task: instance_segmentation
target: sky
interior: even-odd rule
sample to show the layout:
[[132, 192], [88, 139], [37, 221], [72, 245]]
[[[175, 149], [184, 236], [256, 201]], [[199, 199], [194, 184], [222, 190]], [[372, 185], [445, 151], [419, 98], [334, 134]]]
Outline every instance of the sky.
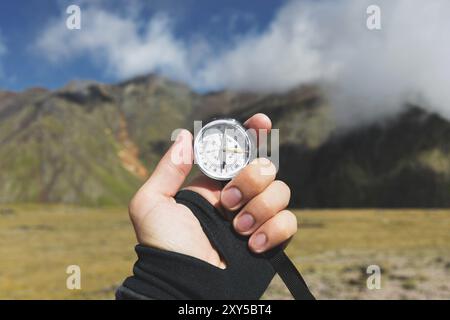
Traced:
[[[29, 87], [40, 86], [50, 88], [59, 88], [74, 79], [90, 79], [103, 82], [115, 82], [140, 73], [138, 70], [116, 72], [100, 62], [102, 49], [97, 53], [89, 52], [83, 49], [77, 51], [76, 46], [69, 38], [83, 38], [93, 31], [92, 22], [86, 19], [97, 19], [102, 12], [109, 15], [109, 25], [131, 21], [141, 25], [138, 34], [145, 33], [145, 24], [153, 20], [170, 20], [171, 33], [174, 37], [188, 42], [200, 37], [210, 40], [217, 47], [223, 46], [236, 35], [259, 31], [267, 27], [277, 11], [284, 4], [283, 0], [247, 1], [232, 0], [222, 1], [198, 0], [184, 0], [180, 1], [166, 0], [153, 1], [117, 0], [64, 1], [56, 0], [24, 0], [8, 1], [0, 1], [0, 89], [21, 90]], [[81, 10], [81, 29], [68, 31], [66, 27], [66, 20], [69, 16], [66, 12], [67, 7], [72, 4], [79, 5]], [[39, 43], [53, 30], [59, 30], [59, 43], [52, 43], [53, 47], [44, 48]], [[69, 43], [69, 49], [77, 52], [72, 57], [68, 56], [51, 59], [55, 54], [52, 50], [59, 52], [57, 46], [65, 47], [65, 43]], [[144, 64], [141, 73], [157, 71]], [[108, 30], [104, 29], [97, 33], [99, 37], [108, 37]], [[115, 44], [120, 47], [120, 43]]]
[[[210, 0], [18, 0], [14, 1], [2, 0], [0, 4], [0, 88], [19, 91], [30, 87], [39, 86], [53, 89], [61, 87], [71, 80], [91, 80], [109, 83], [115, 83], [140, 75], [156, 73], [187, 84], [198, 92], [226, 89], [268, 92], [284, 92], [306, 84], [319, 84], [326, 94], [339, 123], [352, 124], [391, 116], [401, 111], [406, 103], [414, 103], [450, 119], [450, 18], [450, 1], [446, 0], [241, 0], [214, 1]], [[81, 12], [81, 30], [69, 30], [66, 26], [66, 8], [73, 4], [79, 5]], [[369, 23], [374, 17], [373, 4], [378, 9], [379, 28], [370, 28]]]

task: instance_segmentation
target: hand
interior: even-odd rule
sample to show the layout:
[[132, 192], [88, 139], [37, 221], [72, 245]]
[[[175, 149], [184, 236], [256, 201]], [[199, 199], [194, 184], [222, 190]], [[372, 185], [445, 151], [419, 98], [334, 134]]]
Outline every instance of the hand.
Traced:
[[[173, 145], [163, 157], [150, 177], [138, 191], [130, 203], [129, 212], [139, 243], [148, 246], [189, 255], [205, 261], [221, 268], [227, 267], [204, 233], [198, 220], [188, 208], [175, 202], [174, 197], [181, 187], [185, 179], [191, 170], [193, 161], [192, 134], [186, 130], [182, 130]], [[290, 199], [290, 190], [285, 183], [275, 180], [276, 168], [268, 159], [257, 159], [246, 167], [222, 189], [221, 184], [217, 181], [201, 176], [185, 188], [199, 193], [227, 217], [232, 218], [235, 231], [249, 237], [249, 248], [256, 253], [261, 253], [288, 240], [297, 230], [297, 220], [293, 213], [285, 209]], [[247, 128], [271, 130], [271, 120], [263, 114], [256, 114], [244, 123]], [[172, 155], [181, 153], [185, 160], [174, 163]]]

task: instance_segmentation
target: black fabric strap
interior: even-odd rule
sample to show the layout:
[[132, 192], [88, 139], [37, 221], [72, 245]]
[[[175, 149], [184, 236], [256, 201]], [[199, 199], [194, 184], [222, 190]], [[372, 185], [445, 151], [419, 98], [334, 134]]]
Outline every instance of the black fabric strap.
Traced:
[[221, 269], [202, 260], [187, 255], [139, 245], [135, 246], [138, 259], [133, 269], [133, 275], [125, 280], [116, 293], [117, 299], [189, 299], [252, 300], [261, 298], [277, 271], [295, 299], [314, 299], [300, 274], [282, 250], [282, 246], [275, 248], [264, 254], [254, 254], [248, 248], [248, 238], [235, 233], [231, 222], [227, 220], [205, 199], [195, 192], [185, 190], [180, 192], [174, 197], [177, 202], [189, 208], [199, 221], [206, 235], [226, 263], [226, 269]]
[[[306, 283], [301, 274], [286, 254], [282, 249], [277, 248], [271, 253], [266, 253], [265, 256], [268, 260], [276, 272], [280, 277], [285, 284], [288, 289], [295, 300], [315, 300], [315, 298], [309, 289]], [[221, 181], [223, 187], [230, 181]]]
[[[295, 300], [315, 300], [315, 298], [310, 291], [305, 281], [300, 273], [289, 258], [285, 253], [280, 246], [263, 255], [265, 259], [267, 259], [270, 264], [283, 281]], [[201, 206], [200, 203], [207, 201], [199, 195], [194, 193], [190, 194], [188, 193], [190, 202], [194, 200], [196, 204]], [[194, 213], [200, 221], [203, 226], [207, 225], [203, 222], [202, 223], [203, 217], [194, 212]], [[208, 206], [203, 205], [204, 211], [211, 215], [211, 210], [206, 210]], [[211, 230], [206, 231], [208, 237], [211, 238]], [[219, 215], [219, 213], [214, 210], [214, 215]], [[217, 228], [216, 230], [212, 233], [217, 233]], [[180, 193], [177, 198], [180, 198]], [[186, 191], [184, 191], [185, 195]]]
[[280, 250], [275, 253], [271, 256], [267, 256], [271, 264], [283, 281], [295, 300], [315, 300], [315, 298], [310, 291], [305, 281], [285, 252]]

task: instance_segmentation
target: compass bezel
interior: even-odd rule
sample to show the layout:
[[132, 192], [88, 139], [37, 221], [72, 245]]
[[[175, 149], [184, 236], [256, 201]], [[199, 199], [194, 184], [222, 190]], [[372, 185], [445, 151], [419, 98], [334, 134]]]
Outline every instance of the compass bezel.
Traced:
[[[209, 122], [202, 127], [197, 134], [194, 140], [194, 158], [196, 163], [201, 171], [207, 176], [212, 179], [220, 181], [226, 181], [230, 180], [240, 172], [244, 167], [248, 165], [253, 156], [253, 150], [254, 142], [252, 138], [248, 133], [246, 128], [238, 121], [236, 119], [228, 118], [223, 118], [219, 119], [216, 119]], [[233, 174], [224, 176], [219, 174], [214, 174], [209, 170], [203, 167], [202, 163], [199, 160], [200, 158], [198, 145], [200, 144], [200, 140], [204, 132], [209, 129], [219, 125], [225, 125], [229, 127], [232, 127], [239, 131], [245, 138], [246, 143], [248, 143], [248, 151], [249, 151], [244, 164], [241, 168], [233, 172]]]

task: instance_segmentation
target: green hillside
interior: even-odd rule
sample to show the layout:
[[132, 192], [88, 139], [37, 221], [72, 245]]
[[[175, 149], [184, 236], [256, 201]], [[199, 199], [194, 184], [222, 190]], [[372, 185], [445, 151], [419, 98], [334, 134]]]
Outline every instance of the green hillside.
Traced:
[[288, 182], [294, 191], [292, 205], [308, 207], [449, 207], [450, 167], [449, 153], [450, 123], [437, 115], [427, 113], [418, 107], [408, 107], [395, 119], [342, 132], [337, 130], [324, 94], [315, 86], [301, 87], [284, 94], [268, 94], [237, 92], [218, 92], [201, 95], [194, 92], [187, 86], [161, 77], [150, 75], [115, 85], [81, 82], [74, 82], [58, 90], [33, 89], [22, 93], [0, 92], [0, 203], [17, 202], [48, 202], [90, 205], [125, 204], [142, 181], [149, 173], [170, 143], [170, 132], [181, 127], [192, 129], [193, 121], [223, 115], [244, 119], [257, 112], [264, 112], [272, 118], [275, 128], [280, 128], [280, 177]]

